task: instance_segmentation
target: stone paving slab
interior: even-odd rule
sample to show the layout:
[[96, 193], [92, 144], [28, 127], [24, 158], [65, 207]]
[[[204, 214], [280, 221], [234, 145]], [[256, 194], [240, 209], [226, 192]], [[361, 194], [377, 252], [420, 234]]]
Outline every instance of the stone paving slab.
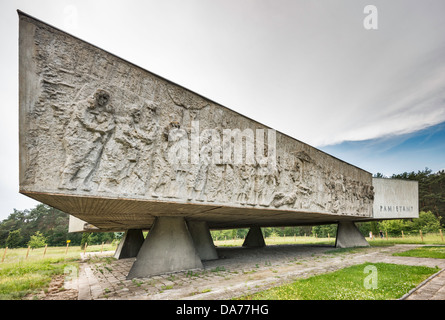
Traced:
[[[249, 294], [301, 278], [333, 271], [353, 265], [367, 262], [374, 263], [380, 262], [410, 265], [420, 265], [445, 269], [445, 259], [405, 257], [392, 256], [393, 253], [409, 250], [420, 245], [399, 245], [388, 247], [378, 247], [362, 248], [355, 251], [338, 252], [330, 255], [325, 252], [335, 248], [324, 246], [290, 245], [279, 245], [256, 249], [248, 248], [218, 248], [218, 253], [221, 259], [203, 262], [204, 269], [192, 270], [157, 276], [127, 280], [126, 276], [136, 258], [118, 260], [112, 259], [86, 261], [82, 264], [78, 282], [79, 292], [79, 300], [113, 299], [126, 300], [145, 300], [182, 299], [193, 300], [197, 299], [216, 300], [230, 299], [242, 295]], [[404, 298], [408, 300], [421, 299], [436, 299], [445, 300], [445, 271], [425, 282], [418, 290], [414, 290]]]
[[407, 296], [404, 300], [445, 300], [445, 269], [441, 269], [440, 271], [428, 279], [423, 283], [416, 288], [412, 293]]

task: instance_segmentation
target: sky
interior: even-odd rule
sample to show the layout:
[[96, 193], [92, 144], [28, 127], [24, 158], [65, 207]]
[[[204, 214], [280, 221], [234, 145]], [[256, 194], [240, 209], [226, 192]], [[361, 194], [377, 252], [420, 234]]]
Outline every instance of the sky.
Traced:
[[[340, 0], [335, 1], [299, 0], [130, 0], [123, 1], [2, 0], [0, 4], [0, 94], [2, 101], [0, 123], [0, 220], [5, 219], [15, 209], [31, 209], [38, 203], [18, 193], [18, 27], [18, 9], [240, 113], [372, 173], [390, 174], [422, 170], [427, 167], [435, 171], [445, 168], [445, 18], [445, 0], [386, 0], [382, 1]], [[364, 10], [368, 4], [373, 5], [373, 11]]]

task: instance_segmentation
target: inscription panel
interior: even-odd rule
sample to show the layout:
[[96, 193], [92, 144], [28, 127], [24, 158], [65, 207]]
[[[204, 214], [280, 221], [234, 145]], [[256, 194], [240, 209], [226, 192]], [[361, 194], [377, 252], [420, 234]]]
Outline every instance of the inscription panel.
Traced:
[[375, 219], [418, 218], [419, 214], [418, 199], [418, 182], [414, 181], [380, 178], [373, 178], [373, 184], [375, 192], [375, 197], [373, 207], [373, 216]]

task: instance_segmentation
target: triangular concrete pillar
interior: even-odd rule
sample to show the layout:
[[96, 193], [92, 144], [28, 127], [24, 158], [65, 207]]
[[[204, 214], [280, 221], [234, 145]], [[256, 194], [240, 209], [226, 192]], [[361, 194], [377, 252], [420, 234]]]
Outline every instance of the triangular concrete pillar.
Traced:
[[350, 221], [342, 221], [338, 223], [337, 232], [336, 243], [336, 247], [340, 248], [361, 247], [366, 246], [370, 246], [363, 235], [362, 235], [357, 227], [354, 222]]
[[187, 221], [187, 225], [190, 233], [192, 237], [196, 249], [201, 260], [213, 260], [218, 259], [218, 255], [211, 236], [210, 231], [206, 222], [204, 221]]
[[259, 226], [251, 226], [247, 235], [242, 246], [245, 247], [263, 247], [266, 245], [264, 239], [261, 229]]
[[131, 258], [136, 257], [144, 241], [143, 233], [141, 229], [131, 229], [126, 231], [117, 248], [114, 255], [114, 258], [119, 259]]
[[126, 279], [131, 279], [137, 277], [144, 277], [193, 269], [199, 269], [203, 267], [194, 245], [193, 240], [186, 225], [184, 218], [180, 217], [157, 217], [143, 244], [129, 273]]

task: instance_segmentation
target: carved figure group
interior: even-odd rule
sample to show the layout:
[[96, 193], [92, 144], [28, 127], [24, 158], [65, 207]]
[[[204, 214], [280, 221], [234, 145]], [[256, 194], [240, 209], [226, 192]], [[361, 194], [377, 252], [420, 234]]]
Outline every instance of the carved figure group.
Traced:
[[253, 163], [247, 162], [239, 164], [215, 160], [220, 158], [222, 148], [214, 141], [214, 134], [224, 129], [228, 122], [221, 112], [214, 114], [215, 127], [200, 137], [196, 148], [199, 152], [198, 161], [189, 161], [194, 155], [189, 155], [190, 138], [198, 129], [191, 124], [199, 119], [199, 112], [182, 101], [177, 110], [162, 119], [157, 106], [150, 102], [144, 101], [125, 106], [125, 113], [117, 113], [109, 92], [98, 88], [91, 97], [75, 104], [64, 137], [65, 162], [61, 170], [61, 189], [90, 191], [93, 187], [99, 192], [113, 192], [128, 196], [135, 195], [157, 198], [174, 198], [189, 201], [228, 203], [237, 203], [243, 206], [255, 206], [324, 211], [336, 213], [357, 208], [357, 212], [372, 201], [373, 193], [372, 187], [331, 172], [318, 164], [304, 150], [278, 155], [276, 160], [267, 153], [267, 144], [262, 155], [257, 154]]

